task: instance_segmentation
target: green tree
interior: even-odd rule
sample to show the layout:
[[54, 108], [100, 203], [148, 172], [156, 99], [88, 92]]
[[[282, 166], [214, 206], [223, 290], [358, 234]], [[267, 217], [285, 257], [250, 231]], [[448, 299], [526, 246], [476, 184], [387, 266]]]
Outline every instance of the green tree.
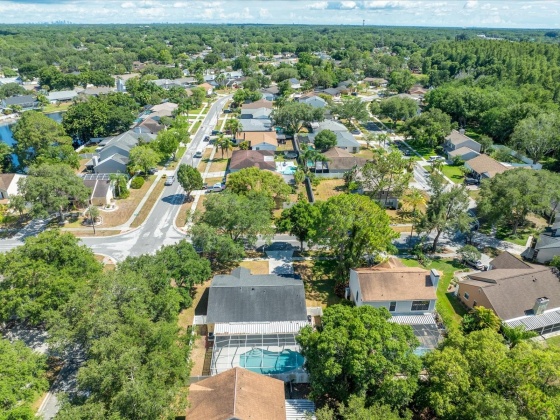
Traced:
[[8, 98], [9, 97], [19, 95], [24, 95], [28, 93], [28, 92], [24, 87], [17, 83], [8, 83], [1, 86], [0, 87], [0, 99]]
[[234, 241], [230, 236], [224, 235], [216, 228], [212, 227], [205, 223], [195, 223], [189, 232], [194, 246], [201, 251], [202, 255], [219, 266], [233, 263], [239, 261], [245, 257], [245, 252], [242, 244]]
[[35, 399], [48, 389], [48, 383], [46, 375], [46, 361], [44, 356], [37, 353], [27, 347], [20, 341], [11, 342], [0, 337], [0, 418], [4, 420], [16, 419], [21, 420], [32, 420], [34, 416], [31, 406]]
[[49, 118], [44, 114], [34, 111], [29, 111], [23, 113], [20, 119], [13, 128], [13, 136], [17, 143], [14, 145], [13, 150], [17, 157], [21, 167], [25, 168], [33, 164], [48, 163], [64, 163], [76, 169], [79, 167], [79, 161], [77, 153], [73, 149], [72, 140], [65, 132], [64, 128], [60, 124]]
[[9, 205], [8, 203], [9, 208], [19, 213], [20, 217], [22, 217], [26, 209], [26, 202], [24, 197], [20, 195], [14, 195], [9, 197]]
[[312, 122], [321, 122], [324, 118], [324, 111], [320, 108], [315, 108], [308, 104], [297, 102], [289, 102], [282, 108], [274, 110], [272, 114], [272, 117], [276, 125], [284, 126], [288, 132], [292, 134], [297, 134], [305, 124], [309, 124]]
[[156, 141], [152, 143], [154, 148], [158, 152], [164, 157], [167, 158], [174, 156], [179, 144], [185, 135], [178, 130], [174, 129], [161, 130], [157, 135]]
[[325, 151], [331, 148], [336, 146], [337, 142], [337, 134], [330, 130], [326, 129], [319, 132], [316, 136], [314, 140], [314, 144], [317, 149], [321, 151]]
[[401, 128], [401, 132], [408, 138], [411, 138], [426, 146], [435, 147], [443, 143], [445, 138], [457, 125], [451, 122], [450, 116], [437, 109], [430, 109], [430, 110], [407, 120]]
[[533, 171], [522, 169], [514, 169], [497, 175], [493, 178], [482, 183], [478, 203], [478, 208], [481, 216], [498, 225], [511, 227], [513, 236], [517, 233], [518, 227], [524, 224], [529, 213], [546, 210], [550, 203], [547, 192], [542, 189], [542, 182], [547, 172]]
[[492, 309], [488, 309], [482, 306], [475, 306], [468, 314], [463, 317], [461, 324], [462, 330], [466, 333], [472, 333], [470, 332], [486, 329], [490, 329], [494, 331], [499, 331], [501, 324], [501, 320]]
[[417, 377], [421, 366], [420, 359], [412, 352], [418, 344], [410, 326], [387, 322], [391, 316], [385, 308], [377, 309], [369, 306], [353, 307], [342, 305], [333, 305], [324, 310], [321, 329], [303, 328], [296, 339], [306, 360], [305, 366], [310, 375], [311, 395], [313, 399], [331, 404], [348, 402], [353, 395], [366, 396], [366, 403], [386, 404], [395, 408], [402, 408], [411, 401], [418, 385]]
[[135, 173], [141, 171], [147, 176], [150, 169], [156, 166], [160, 159], [160, 155], [150, 147], [147, 145], [139, 145], [134, 147], [130, 150], [128, 167], [131, 173]]
[[475, 247], [471, 245], [465, 245], [460, 248], [459, 248], [457, 252], [461, 257], [463, 261], [471, 261], [475, 262], [479, 260], [481, 256], [481, 252]]
[[253, 193], [245, 195], [240, 195], [225, 191], [224, 193], [210, 195], [204, 202], [205, 212], [199, 216], [197, 222], [202, 222], [216, 229], [219, 234], [228, 236], [234, 241], [238, 243], [245, 243], [252, 247], [256, 242], [259, 235], [269, 238], [273, 235], [273, 230], [271, 224], [271, 205], [270, 198], [263, 194]]
[[316, 411], [315, 416], [318, 420], [334, 420], [338, 419], [349, 420], [392, 420], [411, 419], [411, 413], [407, 412], [402, 417], [397, 410], [394, 410], [389, 406], [376, 403], [370, 406], [366, 406], [366, 398], [353, 395], [349, 399], [347, 404], [338, 404], [336, 411], [327, 405]]
[[409, 70], [396, 70], [391, 72], [389, 76], [389, 81], [388, 88], [397, 91], [398, 93], [402, 93], [406, 92], [413, 86], [415, 82], [414, 78], [412, 74]]
[[504, 323], [503, 323], [500, 330], [510, 348], [513, 348], [519, 344], [523, 341], [537, 336], [538, 334], [533, 331], [528, 331], [525, 327], [521, 325], [516, 327], [510, 327]]
[[531, 116], [520, 121], [516, 126], [511, 138], [511, 144], [518, 150], [525, 154], [536, 162], [541, 160], [547, 155], [553, 152], [560, 150], [560, 114], [542, 113], [536, 116]]
[[336, 104], [331, 106], [332, 113], [338, 115], [342, 119], [349, 121], [353, 120], [360, 121], [366, 121], [369, 117], [369, 113], [367, 109], [367, 103], [356, 97], [353, 97], [349, 99], [343, 99], [342, 103]]
[[127, 175], [118, 173], [116, 174], [110, 174], [110, 180], [114, 183], [115, 193], [116, 197], [124, 199], [129, 196], [129, 192], [127, 184], [128, 183], [128, 179]]
[[424, 232], [430, 232], [435, 231], [436, 235], [432, 244], [432, 252], [436, 252], [439, 240], [442, 233], [446, 231], [451, 231], [457, 228], [460, 222], [464, 220], [463, 215], [467, 212], [469, 201], [469, 197], [464, 186], [454, 186], [447, 190], [447, 183], [441, 174], [436, 172], [431, 175], [429, 182], [432, 194], [427, 204], [426, 212], [420, 224], [419, 229]]
[[389, 226], [389, 219], [387, 215], [377, 204], [367, 197], [354, 194], [342, 194], [330, 198], [325, 202], [318, 202], [320, 216], [315, 230], [316, 234], [313, 242], [327, 247], [333, 252], [337, 262], [336, 277], [337, 282], [347, 282], [349, 269], [357, 267], [364, 263], [365, 256], [374, 256], [378, 253], [386, 251], [392, 247], [391, 242], [397, 235]]
[[75, 174], [73, 170], [68, 166], [63, 164], [42, 164], [38, 166], [33, 166], [29, 169], [28, 176], [19, 180], [18, 183], [19, 193], [24, 197], [25, 201], [31, 204], [31, 216], [46, 218], [53, 212], [59, 212], [60, 220], [64, 221], [63, 211], [69, 207], [71, 203], [86, 203], [89, 197], [91, 192], [84, 184], [82, 179]]
[[280, 218], [276, 222], [276, 228], [278, 232], [287, 232], [291, 235], [295, 236], [300, 242], [300, 248], [303, 252], [304, 248], [303, 243], [316, 236], [316, 231], [315, 231], [320, 215], [317, 207], [305, 200], [301, 200], [292, 206], [282, 211]]
[[177, 174], [177, 179], [182, 188], [184, 189], [186, 197], [189, 197], [193, 190], [198, 190], [202, 189], [203, 185], [203, 180], [201, 175], [199, 171], [195, 168], [185, 164], [181, 164], [178, 169]]
[[241, 123], [238, 119], [234, 118], [230, 118], [226, 121], [225, 125], [225, 129], [231, 132], [232, 138], [236, 139], [236, 134], [241, 131], [242, 131], [242, 127]]
[[89, 278], [101, 273], [101, 265], [96, 261], [92, 251], [84, 246], [79, 245], [79, 240], [71, 234], [53, 230], [44, 232], [35, 237], [27, 238], [24, 245], [14, 249], [0, 256], [0, 273], [3, 277], [0, 287], [0, 321], [5, 322], [11, 319], [27, 322], [31, 325], [38, 325], [45, 321], [50, 311], [54, 311], [67, 302], [74, 291], [85, 284]]
[[87, 210], [87, 214], [93, 230], [94, 235], [96, 234], [95, 227], [96, 220], [99, 216], [100, 213], [98, 208], [96, 206], [90, 205]]
[[415, 116], [418, 111], [418, 104], [414, 99], [395, 96], [381, 101], [379, 105], [379, 113], [378, 115], [390, 118], [393, 123], [393, 128], [396, 128], [396, 122], [400, 120], [405, 121]]
[[11, 153], [12, 155], [12, 150], [10, 146], [6, 143], [0, 141], [0, 173], [5, 173], [9, 172], [12, 168], [13, 163]]
[[419, 207], [426, 205], [426, 199], [423, 193], [419, 189], [415, 188], [408, 188], [402, 198], [402, 204], [405, 210], [409, 210], [409, 217], [412, 221], [412, 225], [410, 235], [411, 241], [414, 230], [415, 226], [417, 225], [420, 219]]
[[227, 186], [233, 193], [246, 195], [254, 193], [259, 193], [273, 200], [278, 204], [286, 200], [292, 190], [282, 177], [270, 171], [262, 170], [256, 167], [250, 167], [228, 175]]
[[363, 190], [374, 199], [384, 202], [385, 206], [390, 195], [396, 197], [400, 198], [406, 189], [413, 175], [406, 171], [408, 160], [404, 158], [400, 152], [395, 150], [388, 153], [381, 149], [377, 149], [372, 159], [366, 163], [362, 169], [362, 175], [359, 182]]

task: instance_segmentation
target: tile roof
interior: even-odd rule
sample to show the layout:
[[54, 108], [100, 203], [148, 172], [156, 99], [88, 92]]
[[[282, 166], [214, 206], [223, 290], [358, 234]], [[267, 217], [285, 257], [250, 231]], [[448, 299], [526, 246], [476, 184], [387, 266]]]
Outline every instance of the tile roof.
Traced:
[[237, 150], [232, 153], [229, 166], [230, 170], [238, 170], [251, 167], [257, 167], [262, 170], [268, 170], [275, 171], [276, 168], [274, 160], [274, 151], [258, 150]]
[[537, 298], [546, 297], [550, 300], [549, 304], [550, 308], [560, 307], [560, 278], [552, 272], [550, 267], [527, 264], [530, 268], [522, 269], [497, 269], [468, 275], [468, 279], [462, 282], [479, 287], [488, 299], [497, 315], [502, 319], [506, 320], [524, 316], [531, 312]]
[[355, 270], [357, 274], [363, 302], [386, 301], [420, 300], [425, 299], [432, 300], [436, 300], [436, 292], [430, 277], [430, 271], [415, 267], [409, 267], [389, 266], [380, 265], [372, 268], [359, 268]]
[[251, 419], [286, 420], [286, 408], [284, 386], [284, 382], [279, 380], [244, 369], [236, 367], [222, 373], [192, 384], [189, 388], [188, 398], [190, 405], [186, 413], [186, 418], [190, 420], [220, 420], [233, 419], [246, 420]]
[[209, 293], [207, 319], [209, 323], [230, 322], [266, 322], [289, 321], [302, 321], [307, 319], [304, 287], [302, 281], [291, 278], [283, 277], [272, 274], [266, 275], [252, 275], [249, 270], [242, 268], [237, 268], [229, 275], [218, 275], [213, 278]]
[[480, 175], [485, 175], [490, 178], [497, 174], [502, 173], [512, 168], [506, 166], [495, 160], [487, 155], [480, 155], [470, 160], [466, 163], [472, 170]]

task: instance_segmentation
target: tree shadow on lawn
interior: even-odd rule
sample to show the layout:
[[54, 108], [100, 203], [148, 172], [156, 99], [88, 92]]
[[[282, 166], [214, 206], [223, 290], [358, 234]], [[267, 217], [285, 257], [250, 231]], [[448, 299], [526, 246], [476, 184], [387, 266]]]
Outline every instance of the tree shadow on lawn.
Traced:
[[335, 289], [336, 281], [334, 277], [334, 272], [336, 265], [336, 261], [330, 260], [315, 260], [309, 261], [294, 262], [294, 270], [296, 274], [300, 275], [304, 284], [306, 296], [307, 300], [315, 301], [328, 306], [335, 304], [340, 303], [341, 299], [335, 295]]

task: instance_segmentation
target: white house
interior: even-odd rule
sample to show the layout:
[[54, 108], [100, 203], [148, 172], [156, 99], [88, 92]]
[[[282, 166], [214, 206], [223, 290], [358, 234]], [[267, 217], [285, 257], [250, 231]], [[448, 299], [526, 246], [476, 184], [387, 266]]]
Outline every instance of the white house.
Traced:
[[10, 196], [18, 194], [18, 181], [21, 179], [26, 177], [26, 175], [17, 174], [13, 173], [2, 173], [0, 176], [0, 200], [8, 199]]
[[429, 271], [418, 267], [406, 267], [396, 259], [392, 258], [385, 263], [369, 268], [359, 268], [350, 270], [349, 291], [351, 300], [358, 306], [367, 305], [379, 308], [384, 307], [393, 315], [421, 315], [427, 313], [431, 313], [435, 310], [436, 296], [436, 291], [439, 280], [439, 273], [434, 270]]

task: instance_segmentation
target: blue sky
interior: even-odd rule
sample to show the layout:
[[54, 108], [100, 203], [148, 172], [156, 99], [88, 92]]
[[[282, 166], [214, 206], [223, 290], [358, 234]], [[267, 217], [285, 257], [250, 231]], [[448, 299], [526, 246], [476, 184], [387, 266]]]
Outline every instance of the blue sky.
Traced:
[[46, 22], [64, 20], [76, 23], [191, 23], [264, 23], [329, 24], [362, 24], [362, 18], [370, 25], [438, 26], [468, 27], [527, 28], [560, 28], [560, 0], [399, 0], [343, 1], [294, 0], [290, 1], [266, 0], [223, 0], [219, 1], [183, 0], [0, 0], [0, 23]]

